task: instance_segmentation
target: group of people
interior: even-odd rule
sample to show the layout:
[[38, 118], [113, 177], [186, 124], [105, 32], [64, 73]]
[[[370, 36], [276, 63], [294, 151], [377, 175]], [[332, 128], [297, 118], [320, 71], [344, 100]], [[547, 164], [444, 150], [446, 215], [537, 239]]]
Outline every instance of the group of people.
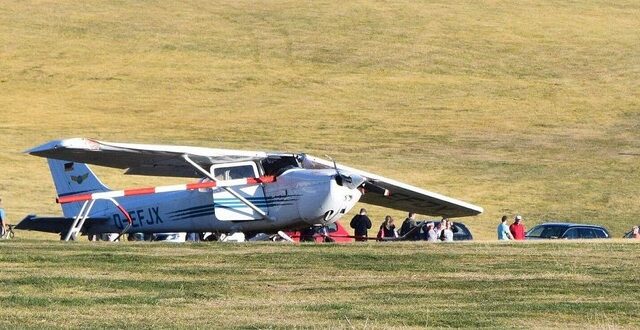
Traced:
[[[442, 241], [449, 242], [453, 241], [453, 222], [447, 219], [437, 222], [420, 222], [416, 221], [414, 212], [409, 212], [407, 217], [400, 226], [400, 231], [397, 230], [394, 218], [389, 215], [386, 216], [377, 233], [376, 239], [380, 241], [402, 237], [408, 240], [424, 240], [432, 242]], [[366, 209], [362, 208], [359, 213], [352, 218], [350, 225], [354, 230], [355, 241], [365, 241], [369, 240], [368, 233], [372, 226], [371, 220], [367, 215]]]
[[501, 219], [501, 223], [497, 226], [497, 232], [498, 240], [525, 240], [526, 229], [523, 223], [523, 218], [519, 215], [514, 216], [514, 221], [511, 225], [507, 225], [508, 216], [504, 215]]
[[[415, 213], [410, 212], [402, 224], [399, 233], [396, 229], [393, 217], [387, 215], [380, 227], [376, 237], [379, 241], [391, 238], [403, 237], [408, 240], [418, 240], [422, 239], [428, 241], [453, 241], [453, 222], [447, 219], [443, 219], [439, 222], [426, 222], [418, 223], [415, 219]], [[516, 215], [512, 224], [507, 225], [508, 217], [504, 214], [497, 229], [498, 240], [525, 240], [526, 229], [524, 225], [522, 216]], [[368, 230], [372, 227], [371, 220], [368, 218], [366, 209], [362, 208], [358, 214], [352, 218], [350, 225], [354, 229], [355, 241], [366, 241], [368, 238]], [[423, 227], [419, 229], [413, 229], [417, 227]], [[638, 231], [636, 227], [634, 232]]]
[[425, 228], [423, 228], [423, 233], [422, 238], [429, 242], [435, 242], [439, 241], [448, 242], [453, 242], [453, 222], [448, 219], [444, 219], [439, 222], [430, 222], [426, 224]]

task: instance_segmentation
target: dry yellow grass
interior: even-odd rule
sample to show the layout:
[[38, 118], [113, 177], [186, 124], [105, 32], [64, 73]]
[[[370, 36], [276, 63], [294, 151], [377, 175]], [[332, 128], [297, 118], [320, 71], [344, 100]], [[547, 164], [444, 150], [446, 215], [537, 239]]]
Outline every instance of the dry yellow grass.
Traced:
[[[636, 1], [588, 1], [563, 3], [532, 1], [509, 3], [488, 1], [472, 2], [314, 2], [280, 1], [268, 3], [209, 1], [134, 3], [121, 2], [5, 1], [0, 6], [0, 167], [0, 192], [12, 223], [29, 213], [54, 214], [59, 212], [53, 201], [53, 189], [44, 161], [20, 153], [40, 143], [62, 137], [85, 136], [108, 140], [234, 148], [301, 151], [319, 155], [330, 154], [339, 161], [483, 206], [487, 212], [479, 217], [465, 220], [479, 239], [493, 239], [496, 219], [503, 214], [522, 213], [529, 226], [548, 218], [606, 224], [616, 237], [636, 223], [640, 208], [636, 200], [640, 158], [618, 153], [640, 151], [637, 137], [640, 97], [640, 23]], [[118, 171], [101, 170], [104, 181], [116, 188], [168, 181], [120, 176]], [[403, 213], [373, 207], [371, 212], [378, 222], [388, 213], [403, 218]]]
[[389, 329], [394, 328], [454, 327], [459, 328], [637, 328], [640, 324], [637, 313], [640, 294], [637, 268], [638, 242], [625, 241], [533, 243], [477, 242], [470, 244], [371, 243], [342, 245], [235, 244], [213, 243], [191, 244], [77, 242], [72, 243], [17, 239], [12, 241], [0, 241], [0, 285], [0, 327], [5, 328], [159, 328], [289, 328], [300, 327]]

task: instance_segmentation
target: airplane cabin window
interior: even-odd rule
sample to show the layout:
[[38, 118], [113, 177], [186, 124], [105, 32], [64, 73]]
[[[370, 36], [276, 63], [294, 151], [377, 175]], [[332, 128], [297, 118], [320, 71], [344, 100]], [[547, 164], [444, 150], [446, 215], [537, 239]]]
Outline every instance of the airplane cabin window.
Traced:
[[266, 175], [278, 176], [288, 169], [301, 167], [297, 160], [294, 156], [271, 156], [260, 161]]
[[223, 167], [215, 168], [213, 175], [219, 180], [229, 180], [255, 177], [254, 168], [250, 165], [243, 165], [241, 166]]

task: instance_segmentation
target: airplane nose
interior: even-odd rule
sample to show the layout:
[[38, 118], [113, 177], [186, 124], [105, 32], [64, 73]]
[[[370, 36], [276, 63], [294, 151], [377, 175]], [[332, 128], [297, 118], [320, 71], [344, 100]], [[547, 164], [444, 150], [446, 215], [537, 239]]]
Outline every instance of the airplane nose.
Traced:
[[365, 181], [361, 176], [339, 174], [331, 176], [326, 176], [328, 180], [320, 184], [314, 185], [313, 190], [308, 190], [305, 197], [308, 198], [308, 202], [299, 203], [299, 210], [301, 218], [306, 222], [312, 224], [320, 224], [325, 225], [335, 222], [355, 205], [361, 196], [361, 192], [357, 188]]

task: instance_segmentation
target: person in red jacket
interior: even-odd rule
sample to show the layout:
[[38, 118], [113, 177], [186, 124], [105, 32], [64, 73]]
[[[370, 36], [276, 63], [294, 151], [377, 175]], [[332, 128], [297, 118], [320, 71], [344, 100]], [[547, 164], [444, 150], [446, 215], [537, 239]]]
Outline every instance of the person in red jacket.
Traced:
[[522, 223], [522, 218], [520, 215], [516, 215], [514, 221], [514, 223], [510, 225], [509, 229], [515, 241], [516, 240], [525, 240], [525, 228], [523, 224]]

